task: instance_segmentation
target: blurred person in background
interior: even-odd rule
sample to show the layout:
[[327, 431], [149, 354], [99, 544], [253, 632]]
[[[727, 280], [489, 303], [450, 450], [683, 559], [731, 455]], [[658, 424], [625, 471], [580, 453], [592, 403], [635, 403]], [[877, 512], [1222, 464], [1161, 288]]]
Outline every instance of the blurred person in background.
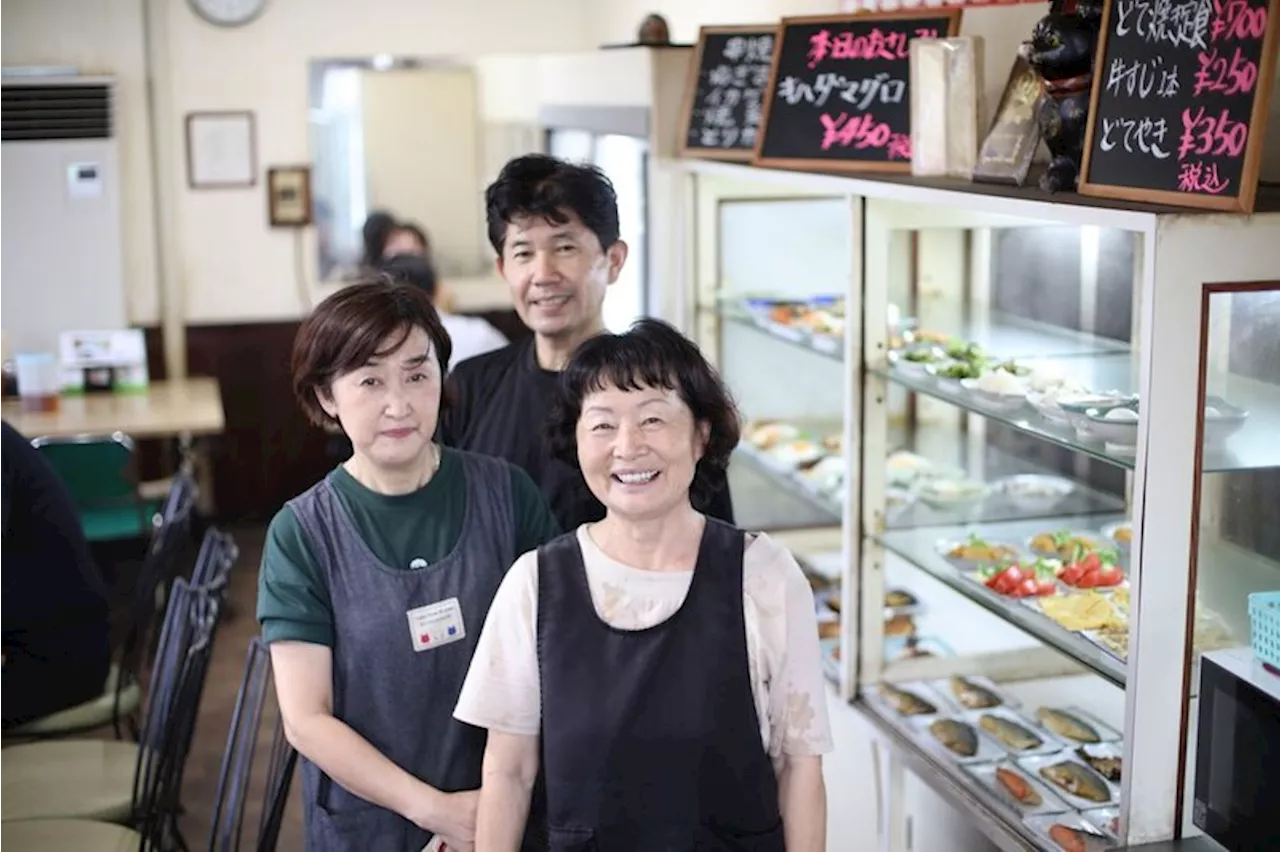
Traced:
[[438, 301], [440, 294], [436, 272], [430, 261], [425, 257], [414, 254], [399, 254], [387, 258], [382, 265], [382, 271], [394, 280], [413, 285], [426, 293], [436, 306], [439, 317], [453, 344], [452, 365], [468, 359], [505, 347], [510, 341], [483, 318], [458, 315], [444, 310]]

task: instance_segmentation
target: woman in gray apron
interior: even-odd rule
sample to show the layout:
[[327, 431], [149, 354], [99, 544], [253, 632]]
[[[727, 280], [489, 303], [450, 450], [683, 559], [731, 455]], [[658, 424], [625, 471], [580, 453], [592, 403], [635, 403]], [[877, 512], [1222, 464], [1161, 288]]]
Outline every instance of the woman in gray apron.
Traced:
[[558, 530], [544, 499], [525, 473], [503, 461], [439, 447], [433, 439], [441, 408], [448, 405], [443, 381], [452, 348], [428, 297], [415, 288], [377, 280], [352, 285], [325, 299], [301, 325], [294, 344], [292, 370], [294, 395], [313, 423], [344, 432], [352, 444], [352, 456], [280, 511], [269, 526], [260, 575], [258, 614], [271, 649], [277, 693], [288, 738], [303, 758], [306, 849], [327, 852], [418, 852], [436, 838], [451, 851], [471, 849], [485, 732], [451, 718], [453, 707], [494, 594], [514, 557], [549, 540]]
[[[607, 510], [603, 521], [582, 525], [516, 561], [496, 594], [454, 716], [489, 731], [477, 825], [477, 852], [515, 852], [528, 816], [546, 824], [552, 852], [821, 852], [825, 847], [825, 798], [820, 756], [831, 749], [813, 593], [790, 552], [763, 534], [749, 534], [694, 510], [690, 492], [704, 502], [711, 483], [720, 482], [739, 435], [737, 412], [720, 380], [692, 343], [663, 322], [643, 319], [624, 334], [595, 337], [579, 346], [563, 373], [548, 429], [557, 453], [577, 462], [588, 486]], [[546, 805], [530, 805], [540, 771]]]

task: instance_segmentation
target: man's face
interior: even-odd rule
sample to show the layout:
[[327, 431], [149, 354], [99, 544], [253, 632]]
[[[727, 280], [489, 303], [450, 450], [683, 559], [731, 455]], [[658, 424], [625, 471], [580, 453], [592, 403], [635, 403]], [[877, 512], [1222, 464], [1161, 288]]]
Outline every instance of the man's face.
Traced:
[[515, 307], [522, 321], [536, 334], [546, 337], [571, 336], [600, 325], [606, 288], [616, 280], [626, 258], [628, 247], [620, 240], [605, 250], [591, 230], [572, 212], [564, 211], [569, 221], [559, 225], [540, 217], [520, 217], [508, 224], [503, 250], [496, 262], [498, 271], [510, 286]]

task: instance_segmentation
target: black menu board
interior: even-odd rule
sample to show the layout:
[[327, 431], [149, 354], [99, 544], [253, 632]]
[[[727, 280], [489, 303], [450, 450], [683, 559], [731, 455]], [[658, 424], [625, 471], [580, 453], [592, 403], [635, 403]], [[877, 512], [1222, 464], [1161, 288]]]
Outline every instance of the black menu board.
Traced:
[[960, 10], [931, 9], [854, 15], [783, 18], [765, 108], [764, 128], [755, 158], [757, 164], [836, 170], [911, 171], [909, 42], [916, 38], [944, 38], [958, 34]]
[[686, 89], [681, 155], [749, 161], [755, 148], [763, 110], [763, 97], [767, 89], [777, 29], [773, 25], [704, 27], [700, 29], [697, 48]]
[[1279, 0], [1112, 0], [1106, 5], [1095, 67], [1087, 144], [1080, 185], [1081, 194], [1252, 212], [1262, 152], [1262, 138], [1276, 59]]

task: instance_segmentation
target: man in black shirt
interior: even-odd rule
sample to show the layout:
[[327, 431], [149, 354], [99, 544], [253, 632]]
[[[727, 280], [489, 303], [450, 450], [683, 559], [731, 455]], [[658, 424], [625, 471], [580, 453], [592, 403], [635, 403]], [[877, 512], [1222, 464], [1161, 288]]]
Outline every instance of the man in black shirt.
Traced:
[[6, 728], [74, 706], [101, 694], [110, 664], [107, 595], [67, 489], [52, 467], [26, 439], [6, 422], [1, 425], [0, 462], [3, 469], [3, 670], [4, 686], [3, 723]]
[[[441, 440], [458, 448], [500, 457], [524, 468], [539, 485], [565, 532], [605, 516], [603, 507], [590, 492], [577, 467], [554, 457], [543, 437], [543, 426], [559, 375], [575, 348], [583, 341], [603, 331], [603, 303], [608, 286], [615, 282], [627, 258], [627, 246], [620, 238], [616, 194], [607, 177], [595, 167], [569, 164], [546, 155], [529, 155], [510, 161], [486, 192], [488, 234], [497, 255], [497, 269], [509, 285], [517, 313], [534, 334], [531, 338], [457, 364], [450, 376], [456, 400], [441, 424]], [[727, 483], [722, 480], [707, 504], [695, 508], [732, 524], [733, 514]]]

